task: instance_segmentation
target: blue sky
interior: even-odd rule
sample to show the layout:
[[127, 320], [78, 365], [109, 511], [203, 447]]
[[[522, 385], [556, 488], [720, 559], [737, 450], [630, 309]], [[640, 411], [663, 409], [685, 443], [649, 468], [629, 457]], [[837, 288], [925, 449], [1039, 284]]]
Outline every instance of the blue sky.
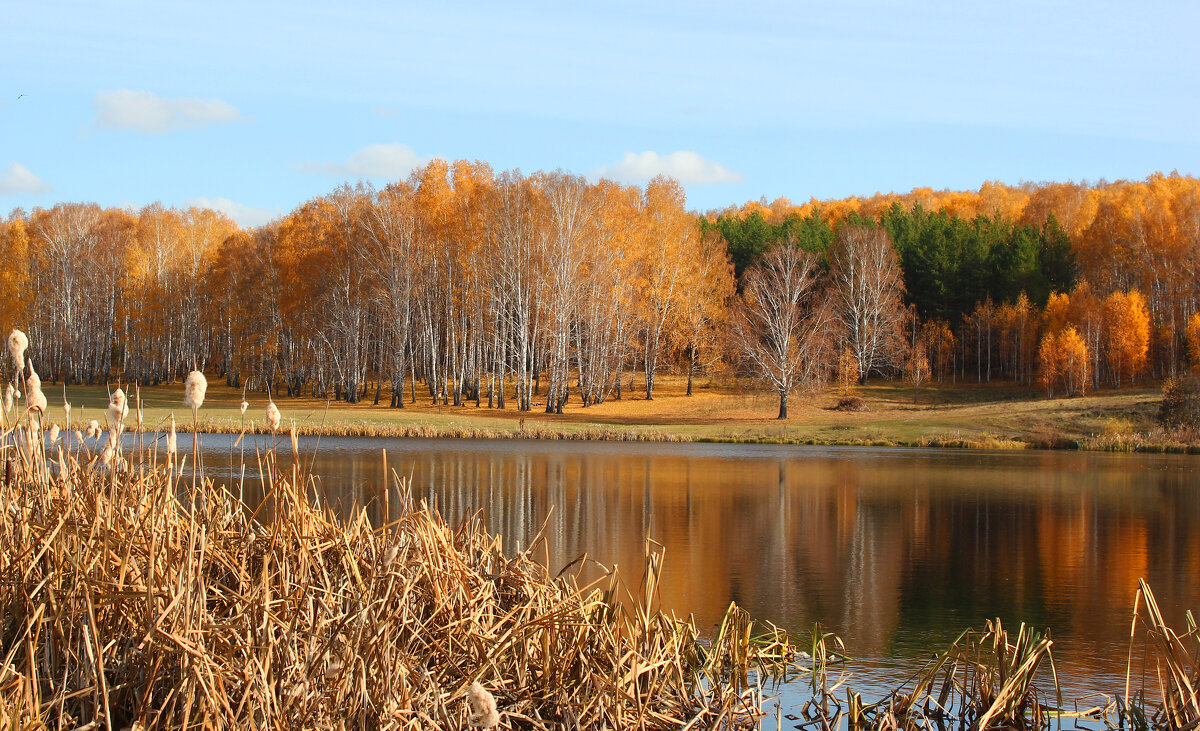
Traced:
[[1156, 170], [1200, 174], [1200, 2], [826, 3], [608, 3], [592, 8], [563, 3], [448, 3], [54, 2], [7, 3], [5, 41], [0, 47], [0, 212], [77, 199], [119, 205], [206, 203], [224, 209], [244, 224], [258, 224], [346, 181], [365, 178], [381, 185], [430, 157], [484, 159], [498, 169], [555, 169], [638, 182], [659, 171], [684, 181], [692, 208], [706, 210], [761, 197], [823, 198], [916, 188], [977, 188], [984, 180], [1025, 181], [1141, 178]]

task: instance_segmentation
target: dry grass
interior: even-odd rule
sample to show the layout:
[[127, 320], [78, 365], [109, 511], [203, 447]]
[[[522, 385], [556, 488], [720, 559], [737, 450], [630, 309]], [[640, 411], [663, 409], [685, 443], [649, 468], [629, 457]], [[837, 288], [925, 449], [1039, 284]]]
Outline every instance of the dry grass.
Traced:
[[496, 696], [504, 729], [750, 728], [760, 717], [763, 697], [756, 679], [786, 670], [797, 655], [787, 635], [772, 627], [758, 628], [733, 606], [729, 613], [738, 630], [704, 643], [693, 624], [656, 610], [661, 552], [650, 552], [644, 580], [631, 589], [612, 573], [598, 586], [580, 586], [574, 574], [551, 575], [528, 550], [509, 557], [475, 519], [453, 528], [423, 504], [412, 504], [398, 478], [385, 506], [386, 526], [372, 527], [364, 512], [344, 521], [309, 497], [315, 493], [298, 468], [279, 469], [273, 452], [256, 456], [266, 477], [267, 504], [253, 510], [211, 480], [181, 480], [181, 464], [128, 454], [121, 470], [103, 468], [95, 457], [40, 448], [41, 439], [9, 430], [0, 443], [6, 473], [0, 494], [0, 720], [4, 728], [308, 728], [455, 729], [468, 728], [467, 688], [476, 680]]
[[[846, 687], [844, 700], [835, 693], [849, 678], [841, 675], [831, 690], [827, 676], [814, 660], [813, 697], [803, 708], [804, 721], [795, 728], [885, 731], [978, 731], [989, 729], [1040, 731], [1083, 720], [1083, 727], [1129, 728], [1133, 731], [1190, 731], [1200, 726], [1200, 631], [1191, 612], [1186, 613], [1186, 629], [1180, 634], [1167, 625], [1148, 585], [1142, 580], [1135, 599], [1124, 694], [1097, 693], [1073, 700], [1069, 709], [1061, 696], [1050, 635], [1022, 625], [1014, 637], [997, 618], [980, 631], [966, 631], [945, 651], [934, 657], [909, 681], [875, 703], [865, 703], [861, 695]], [[819, 638], [822, 646], [830, 636]]]

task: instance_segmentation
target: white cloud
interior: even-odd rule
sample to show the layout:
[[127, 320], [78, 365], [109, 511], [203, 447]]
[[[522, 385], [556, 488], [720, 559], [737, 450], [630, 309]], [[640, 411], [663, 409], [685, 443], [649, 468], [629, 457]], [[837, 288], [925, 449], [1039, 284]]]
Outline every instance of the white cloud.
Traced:
[[593, 171], [594, 176], [630, 183], [647, 181], [658, 175], [673, 177], [684, 184], [732, 183], [744, 181], [744, 176], [694, 152], [681, 150], [663, 156], [651, 150], [640, 154], [627, 152], [622, 160]]
[[427, 162], [430, 158], [419, 156], [409, 146], [399, 143], [369, 145], [357, 151], [344, 163], [306, 163], [300, 166], [301, 171], [320, 173], [337, 177], [360, 178], [379, 178], [396, 179], [406, 177], [411, 171]]
[[183, 97], [163, 98], [151, 92], [123, 89], [99, 92], [92, 101], [97, 114], [94, 121], [96, 127], [114, 129], [129, 129], [148, 134], [163, 134], [177, 129], [202, 127], [215, 124], [246, 121], [239, 111], [229, 103], [216, 99], [204, 99]]
[[248, 228], [261, 226], [282, 215], [282, 211], [278, 209], [257, 208], [244, 205], [223, 197], [196, 197], [184, 201], [183, 207], [192, 207], [205, 208], [222, 212], [244, 228]]
[[42, 181], [41, 178], [19, 163], [12, 162], [0, 177], [0, 195], [36, 194], [50, 192], [52, 188]]

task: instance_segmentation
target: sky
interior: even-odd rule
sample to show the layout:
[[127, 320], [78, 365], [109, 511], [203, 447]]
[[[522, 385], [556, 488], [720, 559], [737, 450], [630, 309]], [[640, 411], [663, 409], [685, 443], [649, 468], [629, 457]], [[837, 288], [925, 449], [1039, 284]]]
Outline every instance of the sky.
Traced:
[[261, 224], [346, 181], [367, 180], [380, 187], [431, 158], [486, 160], [496, 169], [555, 170], [642, 184], [656, 174], [674, 175], [686, 186], [689, 207], [703, 211], [763, 198], [822, 199], [914, 189], [977, 189], [984, 181], [1023, 182], [1140, 179], [1156, 171], [1200, 175], [1200, 2], [737, 2], [482, 3], [308, 2], [61, 2], [5, 2], [5, 41], [0, 46], [0, 214], [73, 200], [138, 208], [158, 200], [169, 206], [202, 205], [221, 209], [245, 226]]

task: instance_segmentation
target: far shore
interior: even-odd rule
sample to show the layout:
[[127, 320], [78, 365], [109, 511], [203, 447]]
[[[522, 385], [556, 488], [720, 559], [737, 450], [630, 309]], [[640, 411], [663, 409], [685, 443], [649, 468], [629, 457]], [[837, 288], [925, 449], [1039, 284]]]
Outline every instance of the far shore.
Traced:
[[[283, 416], [282, 430], [304, 435], [445, 438], [514, 438], [622, 441], [658, 441], [1007, 449], [1044, 448], [1200, 453], [1200, 444], [1157, 429], [1154, 419], [1161, 393], [1158, 384], [1099, 392], [1085, 397], [1048, 399], [1040, 389], [1004, 384], [933, 384], [921, 389], [914, 404], [913, 391], [898, 382], [874, 381], [855, 390], [869, 410], [846, 413], [835, 408], [841, 395], [837, 390], [795, 394], [789, 401], [791, 417], [784, 422], [771, 417], [777, 412], [777, 398], [737, 381], [698, 380], [692, 396], [686, 396], [683, 378], [663, 376], [653, 400], [647, 401], [641, 391], [625, 392], [626, 397], [585, 408], [572, 400], [561, 416], [539, 410], [490, 409], [471, 400], [460, 406], [433, 404], [425, 393], [403, 408], [389, 408], [386, 390], [377, 406], [372, 395], [356, 405], [310, 397], [275, 397]], [[266, 394], [251, 391], [244, 396], [250, 405], [243, 417], [238, 410], [244, 393], [213, 379], [198, 420], [199, 431], [221, 433], [262, 432]], [[173, 412], [180, 432], [193, 430], [192, 414], [183, 404], [181, 383], [139, 389], [144, 406], [143, 430], [162, 431]], [[93, 418], [105, 425], [108, 390], [103, 386], [73, 386], [66, 389], [73, 425], [79, 428]], [[50, 422], [63, 423], [62, 386], [46, 384]], [[136, 428], [131, 412], [126, 428]], [[138, 389], [125, 387], [131, 398]]]

